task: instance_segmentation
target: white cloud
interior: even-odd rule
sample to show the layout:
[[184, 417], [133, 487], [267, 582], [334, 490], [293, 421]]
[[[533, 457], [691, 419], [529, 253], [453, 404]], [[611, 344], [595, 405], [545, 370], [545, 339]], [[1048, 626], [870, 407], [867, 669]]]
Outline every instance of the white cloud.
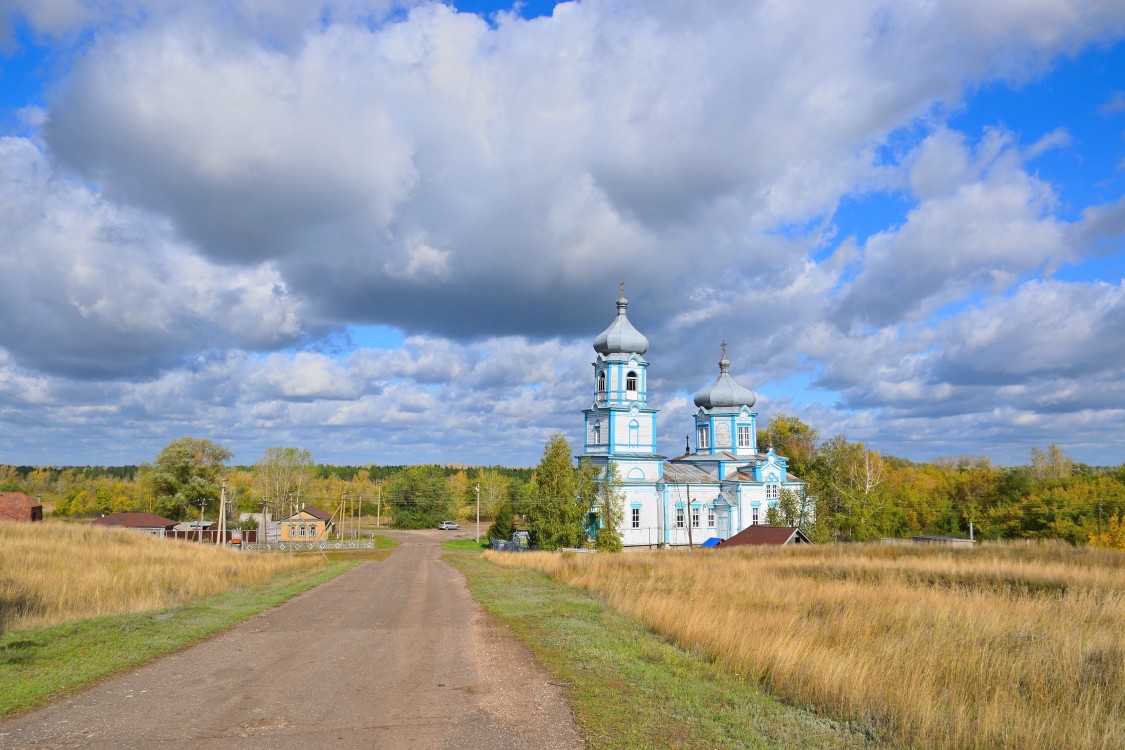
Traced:
[[[1123, 200], [1083, 208], [1078, 222], [1061, 219], [1059, 190], [1028, 166], [1047, 149], [1078, 147], [1064, 123], [1029, 140], [996, 126], [982, 134], [958, 132], [940, 120], [977, 86], [1032, 80], [1060, 57], [1123, 34], [1125, 7], [1116, 2], [783, 3], [594, 1], [557, 5], [553, 15], [528, 21], [507, 13], [487, 21], [442, 5], [364, 1], [280, 4], [254, 0], [215, 3], [8, 0], [0, 9], [21, 14], [36, 31], [76, 40], [72, 73], [50, 87], [43, 113], [25, 121], [34, 136], [0, 141], [0, 320], [21, 322], [0, 331], [0, 376], [31, 396], [110, 408], [136, 432], [207, 429], [250, 447], [285, 436], [316, 435], [318, 453], [335, 451], [324, 424], [358, 449], [422, 461], [496, 433], [510, 456], [534, 456], [551, 430], [577, 428], [577, 412], [589, 397], [588, 340], [609, 322], [616, 280], [628, 279], [633, 321], [653, 340], [653, 403], [668, 405], [660, 425], [675, 436], [685, 398], [712, 378], [719, 340], [729, 340], [737, 374], [773, 409], [767, 387], [802, 372], [857, 412], [809, 411], [816, 419], [876, 440], [912, 435], [924, 446], [955, 435], [993, 425], [995, 437], [1045, 408], [1087, 415], [1088, 425], [1114, 423], [1107, 405], [1080, 386], [1084, 377], [1108, 383], [1118, 363], [1096, 351], [1080, 326], [1117, 333], [1118, 286], [1047, 282], [1056, 267], [1120, 251]], [[863, 236], [838, 238], [834, 212], [846, 200], [891, 194], [911, 199], [913, 208]], [[409, 336], [400, 350], [333, 352], [331, 334], [350, 324], [394, 326]], [[1031, 320], [1060, 331], [1053, 350], [1029, 337]], [[1045, 316], [1050, 304], [1084, 306], [1074, 319]]]

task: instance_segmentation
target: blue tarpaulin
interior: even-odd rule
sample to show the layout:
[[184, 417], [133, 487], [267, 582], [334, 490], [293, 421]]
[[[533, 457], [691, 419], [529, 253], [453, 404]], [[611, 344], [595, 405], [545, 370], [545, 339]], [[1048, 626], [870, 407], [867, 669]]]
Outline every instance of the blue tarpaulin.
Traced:
[[722, 540], [717, 537], [712, 537], [701, 543], [700, 547], [715, 547], [719, 545]]

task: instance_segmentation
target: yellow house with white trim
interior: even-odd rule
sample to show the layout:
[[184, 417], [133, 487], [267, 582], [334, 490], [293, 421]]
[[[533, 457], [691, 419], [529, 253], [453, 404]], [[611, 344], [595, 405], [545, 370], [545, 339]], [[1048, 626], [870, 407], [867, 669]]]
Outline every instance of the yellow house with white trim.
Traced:
[[326, 540], [333, 524], [331, 516], [318, 508], [309, 506], [286, 518], [280, 520], [280, 541], [285, 542], [317, 541]]

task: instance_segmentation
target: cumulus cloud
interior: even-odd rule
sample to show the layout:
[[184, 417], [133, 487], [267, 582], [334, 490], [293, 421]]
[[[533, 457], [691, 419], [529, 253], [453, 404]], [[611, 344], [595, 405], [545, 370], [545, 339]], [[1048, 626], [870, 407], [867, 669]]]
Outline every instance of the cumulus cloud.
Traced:
[[[617, 279], [628, 279], [632, 319], [653, 340], [652, 399], [669, 405], [661, 424], [673, 432], [681, 402], [713, 377], [719, 341], [728, 339], [737, 376], [754, 389], [799, 375], [837, 396], [842, 412], [808, 414], [871, 436], [936, 435], [909, 422], [942, 410], [985, 420], [1002, 396], [1001, 419], [1014, 424], [1087, 377], [1110, 378], [1117, 364], [1099, 360], [1077, 328], [1058, 332], [1075, 363], [1068, 369], [1024, 337], [1028, 320], [1059, 328], [1039, 307], [1096, 298], [1085, 327], [1118, 335], [1119, 287], [1050, 281], [1055, 269], [1119, 250], [1125, 199], [1061, 211], [1057, 187], [1034, 171], [1033, 160], [1076, 141], [1062, 122], [1046, 133], [960, 132], [942, 121], [972, 90], [999, 80], [1018, 85], [1044, 73], [1056, 58], [1123, 34], [1125, 7], [1115, 2], [784, 3], [594, 1], [558, 4], [551, 15], [528, 20], [507, 12], [486, 19], [435, 3], [339, 0], [312, 3], [55, 0], [0, 0], [0, 12], [70, 44], [74, 67], [52, 87], [30, 137], [0, 140], [0, 318], [20, 324], [0, 329], [0, 371], [24, 393], [65, 403], [76, 388], [136, 425], [209, 429], [249, 444], [328, 428], [355, 446], [419, 461], [495, 432], [513, 456], [573, 421], [589, 395], [588, 340], [608, 323]], [[865, 236], [837, 237], [836, 213], [842, 202], [871, 195], [901, 196], [910, 210]], [[388, 325], [408, 334], [398, 350], [332, 351], [330, 338], [347, 325]], [[1049, 408], [1097, 411], [1093, 401], [1059, 396]]]
[[144, 377], [196, 357], [200, 351], [235, 346], [272, 348], [297, 340], [304, 332], [300, 302], [289, 293], [286, 282], [269, 264], [226, 270], [200, 259], [191, 247], [178, 240], [161, 218], [107, 201], [81, 182], [57, 175], [41, 150], [27, 138], [0, 138], [0, 278], [0, 317], [13, 324], [0, 327], [0, 345], [27, 367], [77, 377]]

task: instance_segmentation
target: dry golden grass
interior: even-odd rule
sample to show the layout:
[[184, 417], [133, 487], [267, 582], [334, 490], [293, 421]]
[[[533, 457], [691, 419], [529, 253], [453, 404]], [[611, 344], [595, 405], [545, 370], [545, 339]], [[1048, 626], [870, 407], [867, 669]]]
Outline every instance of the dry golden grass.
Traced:
[[89, 617], [164, 608], [241, 586], [257, 585], [285, 572], [324, 564], [322, 559], [234, 552], [211, 546], [159, 539], [134, 531], [52, 522], [36, 523], [0, 523], [0, 631], [43, 626]]
[[1125, 748], [1125, 554], [1057, 545], [985, 545], [969, 551], [882, 544], [756, 549], [747, 547], [682, 554], [654, 552], [622, 555], [486, 554], [496, 564], [537, 568], [559, 580], [596, 593], [683, 646], [709, 654], [740, 674], [757, 677], [790, 703], [815, 706], [829, 714], [862, 723], [900, 746], [938, 748]]

